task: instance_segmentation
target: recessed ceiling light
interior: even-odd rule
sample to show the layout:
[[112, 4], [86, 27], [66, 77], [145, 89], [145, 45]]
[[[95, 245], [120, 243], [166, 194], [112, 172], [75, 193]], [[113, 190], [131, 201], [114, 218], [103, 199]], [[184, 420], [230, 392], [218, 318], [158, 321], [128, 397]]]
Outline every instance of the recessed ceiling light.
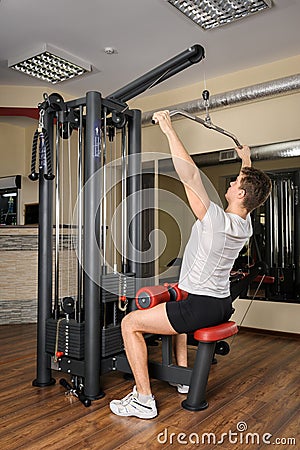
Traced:
[[251, 15], [253, 14], [272, 7], [272, 0], [166, 0], [175, 7], [191, 20], [201, 27], [206, 30], [218, 27], [232, 22]]
[[20, 72], [50, 83], [55, 84], [84, 74], [91, 71], [91, 65], [85, 61], [81, 60], [81, 59], [62, 50], [47, 44], [44, 44], [40, 50], [19, 58], [16, 60], [9, 60], [9, 67]]

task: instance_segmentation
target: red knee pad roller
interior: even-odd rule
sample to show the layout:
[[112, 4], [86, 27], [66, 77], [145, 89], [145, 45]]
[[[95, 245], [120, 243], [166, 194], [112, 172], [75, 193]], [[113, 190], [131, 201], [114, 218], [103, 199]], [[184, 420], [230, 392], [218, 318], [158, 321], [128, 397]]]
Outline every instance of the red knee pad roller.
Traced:
[[170, 294], [167, 287], [163, 286], [151, 286], [147, 287], [143, 287], [137, 291], [135, 300], [137, 308], [142, 310], [143, 309], [148, 309], [153, 307], [161, 303], [168, 302], [170, 299]]
[[171, 301], [178, 301], [183, 300], [187, 298], [188, 294], [187, 292], [183, 290], [178, 287], [178, 283], [172, 283], [170, 284], [165, 284], [166, 288], [167, 287], [170, 294], [170, 297]]

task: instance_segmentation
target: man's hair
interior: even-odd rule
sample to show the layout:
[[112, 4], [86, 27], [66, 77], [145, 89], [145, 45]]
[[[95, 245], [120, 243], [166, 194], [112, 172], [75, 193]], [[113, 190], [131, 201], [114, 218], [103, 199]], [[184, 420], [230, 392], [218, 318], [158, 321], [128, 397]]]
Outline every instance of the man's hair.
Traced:
[[265, 202], [270, 194], [272, 188], [272, 184], [269, 176], [262, 171], [258, 169], [251, 167], [245, 167], [241, 169], [241, 176], [240, 188], [245, 190], [245, 195], [243, 205], [249, 213]]

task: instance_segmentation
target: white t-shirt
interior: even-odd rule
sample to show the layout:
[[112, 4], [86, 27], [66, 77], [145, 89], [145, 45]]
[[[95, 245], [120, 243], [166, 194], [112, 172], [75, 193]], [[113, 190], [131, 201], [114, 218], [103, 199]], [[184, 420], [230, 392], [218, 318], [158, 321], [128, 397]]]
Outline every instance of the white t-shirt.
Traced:
[[230, 289], [229, 278], [232, 267], [240, 251], [252, 234], [252, 228], [250, 214], [248, 214], [245, 220], [238, 215], [230, 213], [226, 213], [223, 209], [211, 201], [209, 207], [204, 217], [201, 221], [197, 220], [193, 226], [190, 237], [184, 252], [178, 287], [192, 294], [212, 296], [219, 298], [223, 298], [230, 295]]

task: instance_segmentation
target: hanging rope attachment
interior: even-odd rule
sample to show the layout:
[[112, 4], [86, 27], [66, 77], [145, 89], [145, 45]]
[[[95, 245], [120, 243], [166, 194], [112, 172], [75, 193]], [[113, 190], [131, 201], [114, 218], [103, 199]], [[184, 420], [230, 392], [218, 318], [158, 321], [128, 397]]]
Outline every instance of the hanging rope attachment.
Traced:
[[[54, 175], [52, 169], [52, 161], [51, 150], [47, 131], [44, 126], [44, 120], [45, 110], [41, 106], [39, 113], [39, 122], [38, 127], [34, 134], [32, 148], [31, 171], [29, 179], [36, 182], [39, 178], [40, 171], [44, 171], [44, 178], [47, 180], [54, 180]], [[39, 171], [37, 172], [36, 170], [37, 152], [39, 147]]]
[[[60, 94], [54, 93], [48, 96], [45, 92], [43, 95], [44, 102], [38, 105], [39, 109], [39, 120], [38, 127], [34, 133], [32, 147], [31, 172], [29, 175], [29, 179], [33, 181], [37, 181], [41, 173], [43, 173], [45, 180], [53, 180], [54, 176], [52, 168], [52, 155], [48, 133], [44, 123], [45, 114], [56, 114], [56, 120], [59, 120], [59, 130], [60, 136], [64, 139], [69, 139], [73, 129], [79, 127], [79, 122], [78, 113], [71, 108], [69, 108]], [[37, 162], [37, 157], [39, 160], [39, 169], [36, 168]]]

